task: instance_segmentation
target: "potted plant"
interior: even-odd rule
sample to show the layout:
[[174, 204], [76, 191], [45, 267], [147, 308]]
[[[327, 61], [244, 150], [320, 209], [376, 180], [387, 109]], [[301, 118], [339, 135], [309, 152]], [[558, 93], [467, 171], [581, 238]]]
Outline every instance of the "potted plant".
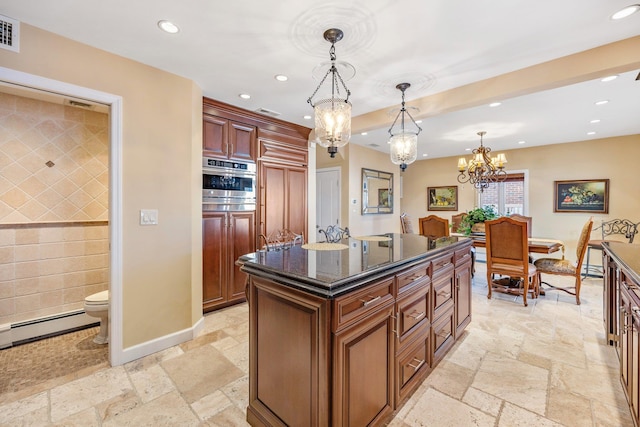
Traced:
[[457, 231], [466, 235], [471, 235], [472, 232], [484, 232], [484, 221], [488, 220], [497, 219], [498, 214], [493, 206], [486, 206], [481, 208], [476, 208], [468, 211], [466, 216], [461, 221]]

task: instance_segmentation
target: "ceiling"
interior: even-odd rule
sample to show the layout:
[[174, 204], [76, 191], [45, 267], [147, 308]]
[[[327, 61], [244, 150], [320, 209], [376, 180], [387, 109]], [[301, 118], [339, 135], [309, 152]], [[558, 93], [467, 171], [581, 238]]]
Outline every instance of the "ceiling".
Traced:
[[[635, 0], [512, 0], [498, 4], [493, 0], [380, 0], [328, 2], [305, 0], [249, 0], [232, 2], [193, 0], [187, 4], [173, 0], [114, 0], [106, 2], [79, 0], [0, 0], [0, 14], [81, 42], [192, 79], [208, 97], [254, 111], [264, 109], [278, 113], [277, 118], [311, 127], [312, 108], [306, 102], [317, 86], [312, 70], [328, 60], [330, 44], [322, 36], [326, 28], [341, 28], [345, 38], [336, 44], [337, 61], [346, 61], [355, 67], [355, 76], [346, 83], [351, 92], [354, 121], [352, 142], [387, 152], [388, 129], [402, 100], [397, 83], [410, 82], [406, 97], [409, 108], [416, 101], [460, 87], [596, 47], [640, 35], [640, 13], [615, 22], [609, 16]], [[478, 130], [487, 131], [484, 144], [499, 150], [640, 133], [640, 81], [635, 81], [639, 70], [627, 70], [612, 82], [602, 83], [600, 78], [508, 99], [496, 99], [503, 104], [494, 108], [482, 105], [434, 115], [424, 111], [412, 111], [423, 130], [419, 137], [419, 155], [431, 158], [460, 155], [479, 145]], [[379, 110], [393, 111], [373, 124], [357, 125], [359, 118]], [[175, 35], [160, 31], [156, 22], [164, 19], [173, 21], [181, 30]], [[275, 81], [276, 74], [289, 76], [286, 82]], [[594, 102], [605, 99], [611, 102], [598, 108]], [[250, 100], [240, 99], [239, 93], [251, 94]]]

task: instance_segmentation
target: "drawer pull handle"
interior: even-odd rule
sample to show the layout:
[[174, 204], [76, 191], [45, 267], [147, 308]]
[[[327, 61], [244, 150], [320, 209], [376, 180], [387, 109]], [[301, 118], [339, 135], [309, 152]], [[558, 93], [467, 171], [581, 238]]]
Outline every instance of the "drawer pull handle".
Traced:
[[445, 339], [449, 337], [451, 335], [450, 332], [446, 331], [441, 331], [436, 334], [437, 336], [442, 338]]
[[424, 312], [418, 312], [414, 311], [413, 313], [407, 315], [407, 316], [412, 318], [417, 321], [418, 320], [424, 317], [427, 314]]
[[379, 295], [375, 297], [372, 297], [370, 296], [371, 299], [364, 301], [366, 300], [361, 300], [363, 303], [363, 307], [366, 307], [375, 302], [381, 299], [381, 296]]
[[442, 292], [438, 292], [438, 296], [445, 297], [443, 298], [447, 299], [451, 298], [452, 295], [451, 292], [444, 292], [440, 291]]
[[436, 267], [437, 269], [447, 267], [445, 266], [451, 265], [451, 262], [450, 261], [443, 264], [439, 265]]
[[423, 277], [425, 276], [421, 274], [413, 274], [410, 276], [406, 278], [410, 280], [408, 281], [414, 281]]
[[[413, 362], [408, 363], [407, 366], [413, 368], [416, 372], [425, 362], [425, 360], [420, 360], [416, 358], [415, 358], [411, 361]], [[416, 363], [417, 361], [417, 364], [413, 364]]]

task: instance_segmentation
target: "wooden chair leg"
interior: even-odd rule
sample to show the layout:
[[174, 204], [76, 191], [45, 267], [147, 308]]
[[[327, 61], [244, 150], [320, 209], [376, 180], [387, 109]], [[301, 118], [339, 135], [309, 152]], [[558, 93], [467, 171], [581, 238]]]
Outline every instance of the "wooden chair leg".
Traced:
[[487, 277], [488, 291], [487, 298], [490, 299], [492, 298], [492, 276], [493, 276], [488, 270], [487, 273]]
[[579, 305], [581, 304], [580, 299], [581, 276], [580, 273], [581, 272], [577, 272], [575, 284], [575, 288], [576, 304]]
[[529, 277], [524, 277], [522, 278], [523, 282], [523, 288], [524, 286], [523, 294], [523, 300], [525, 308], [527, 306], [528, 306], [527, 300], [527, 296], [529, 287]]

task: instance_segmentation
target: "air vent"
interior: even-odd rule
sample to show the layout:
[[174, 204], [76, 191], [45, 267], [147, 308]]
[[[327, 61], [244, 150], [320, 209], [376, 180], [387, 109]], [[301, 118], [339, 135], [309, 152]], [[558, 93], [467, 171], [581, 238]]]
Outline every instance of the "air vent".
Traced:
[[274, 117], [276, 117], [280, 115], [278, 112], [264, 108], [263, 109], [262, 107], [254, 111], [258, 112], [256, 113], [267, 115]]
[[0, 16], [0, 48], [10, 50], [15, 52], [19, 52], [20, 22], [11, 18], [1, 15]]
[[380, 147], [380, 145], [375, 143], [369, 143], [371, 144], [367, 144], [367, 146], [377, 148], [375, 147]]
[[64, 104], [69, 106], [91, 110], [94, 109], [94, 105], [87, 103], [75, 100], [67, 99], [66, 98]]

